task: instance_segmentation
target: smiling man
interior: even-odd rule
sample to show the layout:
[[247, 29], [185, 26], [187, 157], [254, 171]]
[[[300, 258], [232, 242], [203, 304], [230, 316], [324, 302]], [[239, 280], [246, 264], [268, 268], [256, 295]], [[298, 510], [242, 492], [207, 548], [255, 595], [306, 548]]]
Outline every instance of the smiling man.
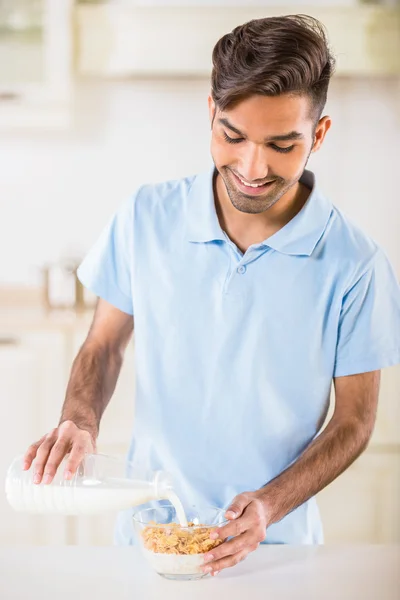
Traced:
[[[214, 574], [244, 558], [262, 542], [293, 544], [322, 543], [323, 535], [315, 495], [344, 471], [367, 446], [374, 425], [379, 389], [380, 369], [400, 362], [400, 290], [391, 266], [380, 247], [354, 225], [321, 193], [311, 172], [305, 169], [310, 155], [321, 147], [332, 120], [323, 114], [333, 63], [321, 25], [309, 16], [288, 16], [251, 21], [221, 38], [213, 50], [212, 86], [209, 104], [213, 166], [207, 173], [155, 185], [143, 185], [116, 213], [78, 270], [81, 281], [99, 297], [92, 327], [74, 363], [58, 427], [27, 450], [26, 469], [36, 455], [36, 481], [50, 482], [64, 455], [70, 451], [67, 478], [74, 472], [85, 451], [94, 451], [100, 420], [114, 389], [126, 346], [135, 330], [136, 401], [134, 435], [128, 456], [131, 463], [171, 472], [183, 503], [226, 507], [230, 522], [216, 533], [228, 540], [206, 556], [205, 569]], [[117, 543], [133, 544], [130, 512], [122, 514], [117, 529]], [[335, 390], [335, 413], [326, 428], [320, 431], [327, 414], [332, 383]]]

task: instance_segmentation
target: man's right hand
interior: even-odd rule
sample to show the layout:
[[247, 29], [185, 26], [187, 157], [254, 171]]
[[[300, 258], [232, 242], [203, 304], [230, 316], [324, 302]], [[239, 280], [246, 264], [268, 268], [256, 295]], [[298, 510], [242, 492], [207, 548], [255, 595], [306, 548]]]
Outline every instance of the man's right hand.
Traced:
[[38, 484], [42, 481], [46, 484], [51, 483], [61, 462], [67, 454], [70, 454], [65, 467], [64, 476], [67, 479], [71, 479], [86, 454], [96, 452], [96, 443], [89, 431], [80, 428], [73, 422], [69, 420], [64, 422], [59, 426], [43, 437], [37, 442], [31, 445], [24, 456], [24, 470], [28, 470], [36, 457], [35, 466], [34, 484]]

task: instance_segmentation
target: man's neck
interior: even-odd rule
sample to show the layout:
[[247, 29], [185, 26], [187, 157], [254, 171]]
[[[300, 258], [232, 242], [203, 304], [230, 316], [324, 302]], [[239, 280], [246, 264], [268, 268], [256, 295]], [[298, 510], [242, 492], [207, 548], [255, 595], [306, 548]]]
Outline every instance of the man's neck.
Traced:
[[216, 210], [221, 227], [240, 250], [244, 253], [251, 245], [260, 243], [273, 235], [288, 223], [303, 207], [310, 193], [310, 189], [303, 184], [299, 182], [285, 194], [267, 211], [257, 214], [244, 213], [236, 209], [231, 203], [221, 176], [217, 172], [214, 182], [214, 195]]

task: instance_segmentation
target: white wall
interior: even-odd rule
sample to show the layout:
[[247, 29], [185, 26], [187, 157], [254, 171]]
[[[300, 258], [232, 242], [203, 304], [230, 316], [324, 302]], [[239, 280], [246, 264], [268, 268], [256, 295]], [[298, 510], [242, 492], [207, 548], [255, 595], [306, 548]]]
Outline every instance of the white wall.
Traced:
[[[56, 259], [67, 253], [85, 254], [118, 204], [141, 183], [188, 175], [209, 167], [209, 128], [206, 102], [209, 85], [207, 81], [151, 81], [126, 84], [86, 84], [77, 90], [74, 111], [74, 125], [69, 132], [0, 136], [0, 284], [35, 285], [39, 282], [39, 267], [44, 261]], [[327, 111], [335, 120], [321, 153], [312, 158], [309, 166], [317, 172], [321, 186], [333, 201], [383, 246], [400, 275], [400, 197], [396, 186], [400, 164], [400, 84], [394, 79], [338, 79], [333, 81]]]

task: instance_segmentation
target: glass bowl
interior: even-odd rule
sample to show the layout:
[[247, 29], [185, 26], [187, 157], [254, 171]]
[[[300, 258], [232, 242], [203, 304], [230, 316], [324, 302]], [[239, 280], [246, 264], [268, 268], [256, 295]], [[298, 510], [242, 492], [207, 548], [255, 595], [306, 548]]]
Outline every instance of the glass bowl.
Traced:
[[202, 507], [192, 506], [186, 513], [189, 527], [181, 527], [173, 504], [167, 503], [156, 507], [143, 509], [133, 514], [133, 524], [144, 556], [155, 571], [160, 575], [168, 579], [181, 580], [195, 580], [208, 576], [202, 569], [204, 562], [204, 554], [222, 543], [221, 539], [213, 540], [209, 537], [212, 530], [228, 523], [225, 517], [226, 509], [221, 509], [214, 507]]

